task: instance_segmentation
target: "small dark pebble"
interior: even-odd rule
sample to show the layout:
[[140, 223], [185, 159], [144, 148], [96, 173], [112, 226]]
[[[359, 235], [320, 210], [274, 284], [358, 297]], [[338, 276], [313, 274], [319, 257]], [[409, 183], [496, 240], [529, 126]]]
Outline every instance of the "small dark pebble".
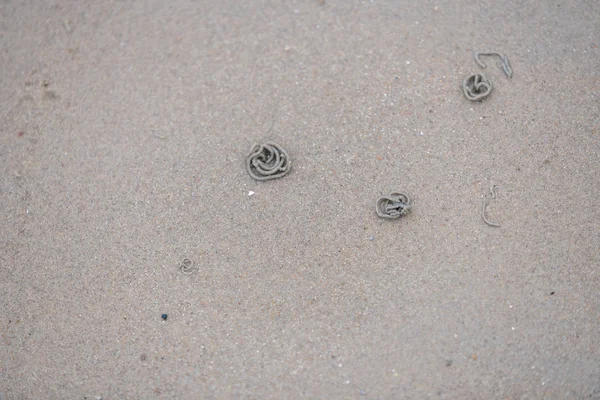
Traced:
[[167, 320], [168, 316], [168, 314], [162, 314], [161, 317], [163, 320]]
[[141, 361], [145, 361], [147, 358], [146, 354], [141, 354], [140, 359]]
[[20, 137], [24, 135], [25, 132], [23, 131], [18, 131], [17, 135]]
[[447, 359], [445, 363], [446, 367], [448, 367], [452, 366], [453, 362], [453, 361], [449, 359], [448, 361]]
[[554, 295], [555, 293], [553, 290], [550, 294], [550, 295]]

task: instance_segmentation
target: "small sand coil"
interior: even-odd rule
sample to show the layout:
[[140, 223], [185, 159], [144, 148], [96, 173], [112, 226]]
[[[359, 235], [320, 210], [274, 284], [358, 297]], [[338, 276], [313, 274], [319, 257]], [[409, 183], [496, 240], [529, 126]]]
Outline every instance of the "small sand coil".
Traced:
[[284, 176], [290, 171], [291, 163], [287, 152], [280, 146], [271, 142], [267, 142], [263, 144], [254, 144], [251, 149], [246, 161], [247, 170], [252, 178], [259, 181], [279, 178]]
[[179, 265], [179, 269], [185, 274], [191, 274], [197, 270], [195, 266], [193, 261], [185, 257]]
[[375, 209], [378, 216], [385, 219], [397, 219], [408, 214], [412, 206], [409, 196], [401, 193], [391, 193], [390, 195], [381, 197], [375, 202]]
[[465, 95], [469, 100], [474, 101], [479, 101], [485, 98], [491, 93], [492, 89], [492, 83], [483, 74], [475, 73], [467, 77], [463, 82], [462, 88]]

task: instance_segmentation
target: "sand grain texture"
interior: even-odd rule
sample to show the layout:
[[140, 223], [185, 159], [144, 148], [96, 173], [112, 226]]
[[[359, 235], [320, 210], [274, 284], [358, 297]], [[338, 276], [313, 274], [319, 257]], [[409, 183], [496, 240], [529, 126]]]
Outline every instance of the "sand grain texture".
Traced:
[[[259, 399], [328, 398], [407, 399], [600, 398], [600, 173], [600, 4], [596, 1], [269, 1], [10, 1], [0, 3], [0, 355], [0, 399], [251, 398]], [[243, 161], [252, 143], [271, 139], [288, 150], [294, 167], [286, 177], [264, 183], [251, 180]], [[414, 203], [410, 214], [396, 221], [379, 220], [373, 209], [374, 200], [393, 191], [408, 193]], [[495, 90], [484, 102], [471, 103], [462, 95], [461, 81], [472, 72], [486, 72]], [[484, 71], [473, 62], [473, 51], [499, 51], [509, 57], [515, 76], [509, 80], [493, 57]], [[479, 214], [483, 195], [488, 195], [490, 179], [497, 185], [497, 197], [488, 201], [487, 216], [502, 227], [485, 226]], [[177, 266], [187, 256], [198, 270], [187, 276]]]

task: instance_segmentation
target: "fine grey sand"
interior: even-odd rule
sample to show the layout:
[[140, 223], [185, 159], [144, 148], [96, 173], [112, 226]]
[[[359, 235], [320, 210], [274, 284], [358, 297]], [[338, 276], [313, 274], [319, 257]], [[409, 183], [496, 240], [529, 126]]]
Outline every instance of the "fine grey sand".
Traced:
[[[0, 9], [0, 399], [403, 399], [600, 399], [600, 4], [597, 0], [499, 1], [299, 0], [295, 1], [179, 0], [111, 1], [3, 0]], [[255, 182], [245, 170], [245, 158], [253, 142], [271, 140], [289, 151], [293, 170], [282, 179]], [[413, 206], [409, 215], [392, 221], [377, 218], [373, 205], [378, 197], [399, 191], [410, 195]], [[460, 87], [464, 78], [479, 71], [493, 81], [493, 93], [482, 102], [468, 102]], [[486, 70], [472, 59], [475, 51], [497, 51], [509, 57], [515, 75], [509, 80], [496, 57], [485, 57]], [[487, 218], [501, 227], [486, 226], [480, 213], [484, 195], [487, 199]], [[178, 266], [187, 257], [197, 269], [186, 275]]]

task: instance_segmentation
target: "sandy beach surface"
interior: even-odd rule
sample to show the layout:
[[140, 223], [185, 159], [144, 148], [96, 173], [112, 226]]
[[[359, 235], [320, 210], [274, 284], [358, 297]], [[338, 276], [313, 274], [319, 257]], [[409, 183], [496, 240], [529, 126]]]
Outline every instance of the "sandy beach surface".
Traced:
[[[593, 0], [504, 1], [486, 0], [362, 1], [348, 0], [258, 1], [217, 0], [75, 1], [2, 0], [0, 12], [0, 399], [600, 399], [600, 2]], [[293, 169], [284, 178], [258, 182], [247, 173], [244, 160], [254, 142], [273, 141], [288, 151]], [[398, 190], [412, 198], [412, 212], [397, 220], [378, 219], [374, 207], [377, 198]], [[494, 85], [491, 95], [481, 102], [467, 101], [460, 86], [470, 73], [484, 73]], [[515, 76], [507, 78], [497, 57], [485, 57], [486, 69], [475, 64], [473, 52], [496, 51], [508, 56]], [[178, 267], [185, 257], [195, 264], [188, 275]], [[486, 218], [500, 227], [488, 226], [481, 216], [483, 199], [487, 199]]]

